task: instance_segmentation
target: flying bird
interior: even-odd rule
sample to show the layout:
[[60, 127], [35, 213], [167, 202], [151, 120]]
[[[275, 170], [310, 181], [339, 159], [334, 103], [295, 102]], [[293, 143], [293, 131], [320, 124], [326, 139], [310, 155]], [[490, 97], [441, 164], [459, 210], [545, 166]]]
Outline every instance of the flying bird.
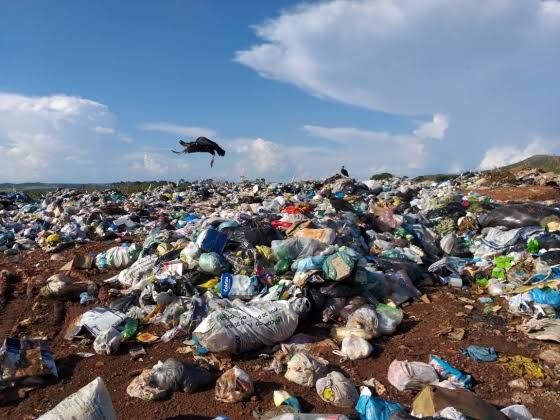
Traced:
[[180, 152], [173, 150], [171, 152], [178, 154], [184, 153], [186, 154], [202, 152], [209, 153], [213, 156], [209, 166], [213, 167], [214, 160], [216, 152], [220, 156], [224, 156], [225, 152], [218, 144], [211, 140], [205, 137], [199, 137], [194, 141], [190, 142], [186, 142], [182, 140], [179, 140], [179, 143], [185, 148]]
[[348, 172], [345, 168], [344, 165], [343, 165], [340, 171], [341, 174], [346, 177], [349, 177], [349, 173]]

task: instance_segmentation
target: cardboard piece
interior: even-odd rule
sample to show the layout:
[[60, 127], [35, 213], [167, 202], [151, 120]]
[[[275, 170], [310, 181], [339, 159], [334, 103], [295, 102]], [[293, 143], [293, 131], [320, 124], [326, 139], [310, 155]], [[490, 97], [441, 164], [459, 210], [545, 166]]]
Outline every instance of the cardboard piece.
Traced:
[[453, 407], [469, 418], [480, 420], [507, 420], [507, 417], [491, 404], [483, 400], [472, 392], [465, 389], [457, 389], [453, 390], [436, 386], [426, 386], [415, 398], [412, 405], [414, 415], [422, 417], [431, 416], [447, 407]]

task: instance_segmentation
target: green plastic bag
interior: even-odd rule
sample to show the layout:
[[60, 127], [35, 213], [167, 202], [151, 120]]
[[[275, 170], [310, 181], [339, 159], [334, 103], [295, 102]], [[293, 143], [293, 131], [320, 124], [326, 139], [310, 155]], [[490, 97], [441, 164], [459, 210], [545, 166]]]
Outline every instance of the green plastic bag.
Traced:
[[538, 240], [534, 239], [530, 239], [527, 243], [527, 251], [532, 254], [535, 254], [539, 252], [540, 248], [540, 246]]
[[354, 268], [356, 261], [355, 257], [351, 256], [348, 252], [340, 251], [336, 253], [331, 255], [326, 258], [323, 264], [323, 271], [327, 279], [336, 281], [340, 281], [345, 279], [350, 276]]

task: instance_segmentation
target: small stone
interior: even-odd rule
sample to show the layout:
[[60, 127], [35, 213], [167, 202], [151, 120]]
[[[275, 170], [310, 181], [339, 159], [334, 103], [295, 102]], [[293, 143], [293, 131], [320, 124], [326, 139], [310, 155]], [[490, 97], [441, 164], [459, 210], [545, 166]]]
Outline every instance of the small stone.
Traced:
[[432, 302], [431, 301], [428, 296], [429, 295], [423, 294], [420, 298], [421, 301], [428, 304]]
[[102, 361], [99, 361], [95, 363], [95, 367], [102, 367], [106, 364]]
[[530, 395], [524, 392], [523, 392], [518, 391], [514, 393], [512, 397], [512, 401], [521, 404], [525, 405], [529, 405], [534, 403], [534, 398]]
[[531, 381], [530, 384], [533, 387], [538, 388], [542, 388], [544, 386], [544, 382], [541, 380], [533, 380], [535, 381]]
[[539, 353], [538, 358], [548, 364], [554, 366], [556, 365], [560, 365], [560, 352], [556, 350], [552, 349], [546, 349]]
[[511, 388], [518, 389], [527, 390], [529, 387], [528, 383], [525, 379], [519, 378], [521, 379], [515, 379], [511, 381], [508, 382], [508, 386]]

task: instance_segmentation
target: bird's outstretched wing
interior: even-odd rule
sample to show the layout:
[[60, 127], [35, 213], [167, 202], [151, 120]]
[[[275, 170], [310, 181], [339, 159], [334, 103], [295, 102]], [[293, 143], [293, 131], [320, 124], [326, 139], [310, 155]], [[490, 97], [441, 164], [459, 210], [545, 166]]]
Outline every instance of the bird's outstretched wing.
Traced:
[[174, 150], [170, 150], [174, 153], [177, 154], [182, 154], [183, 152], [176, 151]]
[[195, 142], [197, 145], [210, 147], [216, 152], [217, 152], [219, 156], [224, 156], [225, 154], [225, 150], [221, 148], [218, 144], [211, 140], [205, 137], [198, 137]]

